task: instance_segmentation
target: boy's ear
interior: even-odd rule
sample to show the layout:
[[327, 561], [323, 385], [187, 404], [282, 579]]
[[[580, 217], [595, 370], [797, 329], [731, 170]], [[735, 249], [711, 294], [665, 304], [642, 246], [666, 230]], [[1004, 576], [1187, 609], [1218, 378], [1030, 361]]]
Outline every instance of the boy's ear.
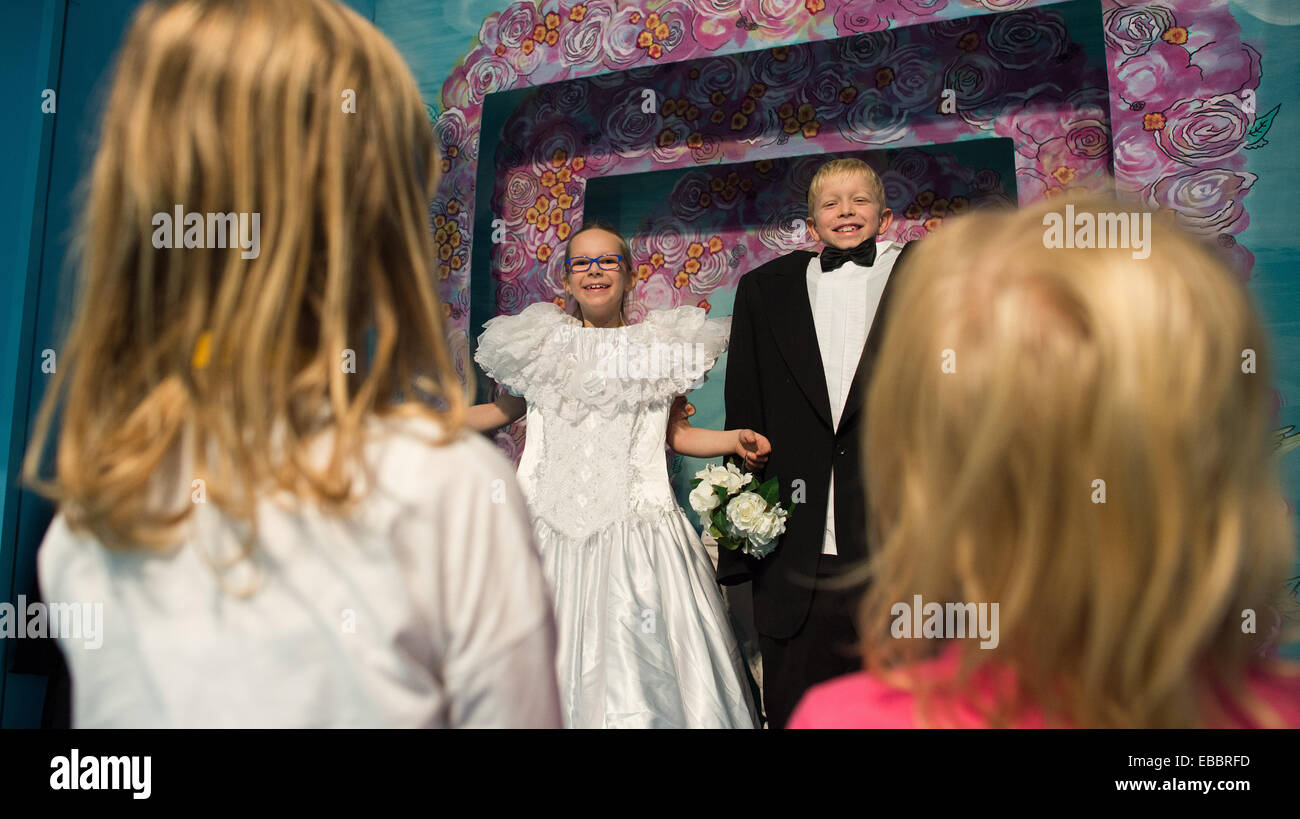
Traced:
[[889, 228], [892, 223], [893, 215], [892, 211], [886, 207], [881, 211], [880, 218], [880, 224], [877, 232], [877, 236], [883, 233]]
[[810, 216], [805, 219], [808, 233], [817, 241], [821, 241], [821, 238], [817, 230], [814, 219]]

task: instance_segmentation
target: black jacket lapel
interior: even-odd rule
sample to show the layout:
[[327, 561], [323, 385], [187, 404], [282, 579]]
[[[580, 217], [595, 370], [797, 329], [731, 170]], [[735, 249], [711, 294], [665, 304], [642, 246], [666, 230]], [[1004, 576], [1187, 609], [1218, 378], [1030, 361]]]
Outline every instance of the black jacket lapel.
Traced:
[[813, 254], [806, 252], [791, 254], [790, 263], [778, 272], [764, 292], [764, 304], [777, 345], [795, 381], [828, 428], [833, 428], [827, 387], [810, 304], [806, 277], [808, 261]]

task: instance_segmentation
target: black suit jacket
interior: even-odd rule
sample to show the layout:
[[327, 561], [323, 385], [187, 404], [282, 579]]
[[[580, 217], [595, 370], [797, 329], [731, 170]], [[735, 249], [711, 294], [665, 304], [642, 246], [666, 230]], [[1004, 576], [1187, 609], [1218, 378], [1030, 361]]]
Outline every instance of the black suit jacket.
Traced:
[[779, 640], [793, 636], [806, 620], [811, 600], [811, 585], [823, 546], [827, 498], [832, 470], [835, 478], [835, 519], [837, 552], [842, 562], [850, 565], [867, 557], [865, 502], [859, 440], [866, 389], [883, 333], [888, 303], [910, 245], [905, 245], [888, 279], [847, 398], [838, 431], [833, 428], [828, 393], [807, 287], [807, 265], [814, 253], [799, 250], [765, 264], [741, 277], [736, 293], [725, 381], [726, 429], [751, 428], [768, 437], [773, 451], [761, 475], [779, 477], [782, 503], [789, 508], [795, 480], [803, 480], [805, 495], [774, 552], [762, 559], [753, 559], [737, 551], [719, 550], [718, 581], [726, 585], [752, 579], [755, 626], [760, 633]]

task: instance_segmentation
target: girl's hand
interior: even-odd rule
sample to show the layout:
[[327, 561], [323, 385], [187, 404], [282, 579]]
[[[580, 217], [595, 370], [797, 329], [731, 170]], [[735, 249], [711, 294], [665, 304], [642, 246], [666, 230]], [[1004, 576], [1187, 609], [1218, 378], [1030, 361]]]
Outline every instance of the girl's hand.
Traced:
[[772, 449], [771, 445], [766, 437], [750, 429], [743, 429], [738, 431], [737, 442], [735, 454], [743, 459], [747, 469], [756, 470], [762, 467], [767, 461]]

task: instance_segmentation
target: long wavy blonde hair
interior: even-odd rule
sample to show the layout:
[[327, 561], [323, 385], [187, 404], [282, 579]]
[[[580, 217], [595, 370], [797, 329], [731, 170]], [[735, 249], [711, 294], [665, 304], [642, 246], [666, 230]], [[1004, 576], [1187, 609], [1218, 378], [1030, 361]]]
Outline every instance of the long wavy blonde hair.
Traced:
[[[1212, 252], [1159, 219], [1152, 219], [1149, 258], [1138, 259], [1132, 249], [1049, 249], [1044, 242], [1048, 213], [1064, 215], [1066, 203], [1056, 200], [1018, 212], [978, 213], [956, 220], [918, 245], [902, 275], [869, 393], [863, 448], [874, 553], [860, 619], [865, 665], [872, 673], [918, 692], [924, 721], [946, 721], [933, 706], [959, 697], [979, 670], [1010, 669], [1017, 683], [990, 702], [971, 702], [992, 725], [1007, 725], [1037, 707], [1051, 723], [1088, 727], [1191, 727], [1221, 722], [1232, 709], [1267, 724], [1276, 718], [1246, 688], [1247, 672], [1262, 666], [1263, 635], [1243, 633], [1244, 611], [1253, 609], [1266, 632], [1293, 562], [1293, 533], [1271, 453], [1272, 359], [1265, 333], [1245, 290]], [[891, 636], [892, 606], [917, 594], [936, 603], [999, 603], [1000, 643], [988, 651], [976, 640], [897, 639]], [[946, 648], [960, 655], [957, 673], [946, 680], [907, 673], [910, 665]], [[1112, 201], [1073, 202], [1076, 213], [1130, 213], [1134, 206]]]
[[[88, 529], [110, 548], [162, 547], [176, 540], [176, 527], [191, 513], [189, 471], [183, 475], [183, 500], [158, 492], [154, 479], [174, 463], [193, 464], [193, 478], [205, 480], [207, 499], [238, 519], [253, 521], [256, 498], [277, 488], [338, 511], [356, 501], [356, 470], [369, 417], [395, 413], [425, 416], [440, 424], [436, 445], [459, 433], [465, 406], [431, 284], [433, 251], [427, 210], [438, 171], [438, 147], [413, 78], [393, 45], [359, 15], [332, 0], [183, 0], [142, 5], [133, 20], [115, 70], [80, 231], [80, 302], [24, 466], [29, 481], [56, 499], [73, 527]], [[261, 254], [247, 259], [240, 248], [155, 249], [153, 216], [179, 206], [186, 212], [260, 214]], [[51, 433], [57, 446], [52, 480], [40, 476], [43, 449]], [[325, 432], [331, 443], [315, 451]]]

